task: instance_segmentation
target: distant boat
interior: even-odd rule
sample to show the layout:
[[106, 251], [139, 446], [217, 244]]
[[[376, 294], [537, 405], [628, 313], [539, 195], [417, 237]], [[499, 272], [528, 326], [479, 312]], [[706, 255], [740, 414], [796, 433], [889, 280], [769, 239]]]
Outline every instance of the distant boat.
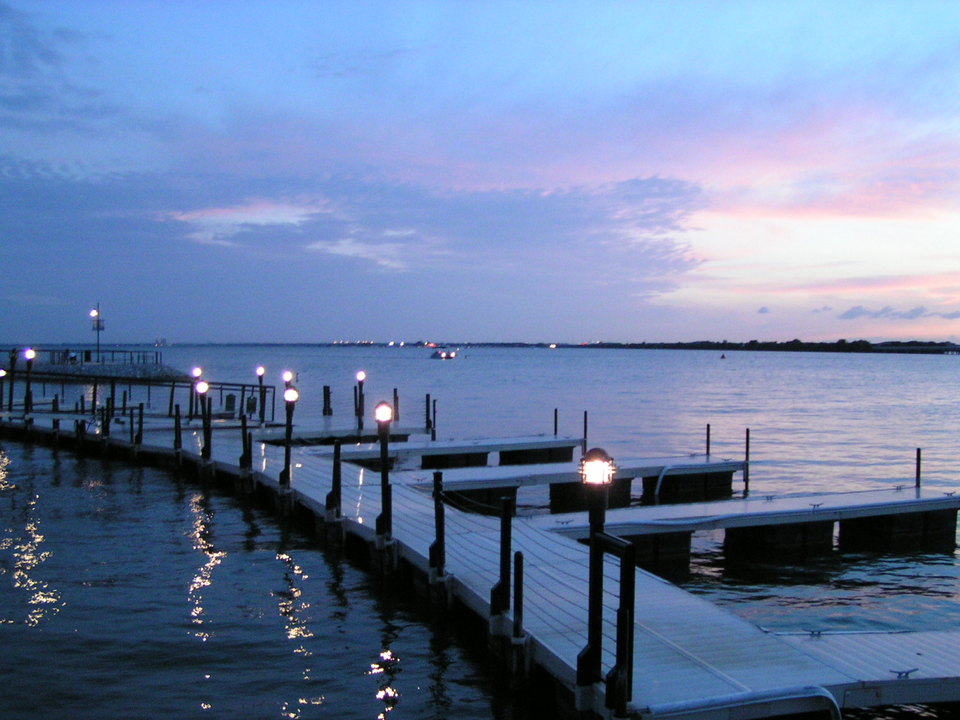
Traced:
[[455, 350], [440, 349], [438, 348], [429, 356], [433, 359], [439, 359], [444, 360], [455, 359], [457, 356], [457, 351]]
[[726, 359], [726, 355], [725, 354], [721, 354], [721, 358], [719, 359]]

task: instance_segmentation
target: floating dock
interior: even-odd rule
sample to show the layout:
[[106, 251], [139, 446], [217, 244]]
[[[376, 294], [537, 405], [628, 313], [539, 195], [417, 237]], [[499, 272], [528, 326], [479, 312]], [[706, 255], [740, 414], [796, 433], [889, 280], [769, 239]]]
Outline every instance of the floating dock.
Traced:
[[[0, 424], [0, 434], [29, 442], [42, 442], [87, 454], [166, 466], [232, 485], [240, 494], [268, 497], [279, 511], [313, 526], [321, 537], [336, 540], [366, 556], [376, 571], [419, 587], [441, 609], [464, 609], [486, 626], [490, 645], [519, 680], [535, 677], [549, 681], [558, 711], [585, 716], [712, 720], [741, 720], [816, 712], [838, 717], [840, 709], [894, 704], [960, 701], [960, 631], [911, 633], [781, 634], [768, 632], [643, 570], [623, 566], [611, 555], [604, 556], [600, 659], [607, 683], [578, 674], [578, 661], [588, 640], [590, 551], [583, 543], [586, 516], [494, 517], [464, 512], [443, 502], [444, 492], [460, 483], [490, 482], [488, 475], [503, 474], [495, 482], [514, 487], [560, 479], [569, 485], [572, 461], [558, 464], [439, 470], [429, 485], [422, 469], [390, 482], [385, 496], [382, 471], [336, 460], [314, 447], [253, 442], [233, 426], [217, 430], [190, 425], [177, 431], [166, 417], [148, 418], [149, 432], [134, 432], [133, 424], [103, 435], [87, 416], [6, 413]], [[883, 494], [729, 500], [701, 505], [635, 507], [609, 511], [606, 531], [632, 537], [722, 527], [729, 532], [812, 522], [849, 522], [937, 513], [941, 534], [956, 515], [959, 496], [909, 488]], [[471, 441], [465, 454], [520, 451], [503, 440]], [[634, 478], [660, 476], [671, 461], [633, 465]], [[627, 584], [636, 589], [626, 607]], [[412, 454], [430, 455], [411, 444]], [[710, 459], [707, 470], [722, 470]]]

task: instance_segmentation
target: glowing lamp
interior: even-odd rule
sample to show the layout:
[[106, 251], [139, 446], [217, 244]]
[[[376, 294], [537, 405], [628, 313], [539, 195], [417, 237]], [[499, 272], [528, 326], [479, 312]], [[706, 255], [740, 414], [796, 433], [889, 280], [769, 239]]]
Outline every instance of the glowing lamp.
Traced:
[[285, 402], [290, 403], [294, 403], [298, 401], [299, 397], [299, 393], [296, 388], [290, 387], [285, 390], [283, 396]]
[[192, 376], [195, 378], [199, 379], [201, 376], [203, 372], [202, 368], [198, 367], [194, 367], [191, 371]]
[[31, 348], [27, 348], [24, 352], [24, 356], [27, 361], [31, 361], [35, 359], [36, 355], [36, 351]]
[[580, 462], [580, 472], [581, 482], [586, 485], [597, 486], [606, 486], [612, 483], [616, 468], [613, 459], [602, 448], [593, 448], [584, 455]]
[[367, 377], [365, 371], [361, 370], [356, 373], [356, 378], [357, 382], [361, 383], [365, 381], [366, 377]]
[[256, 367], [256, 375], [261, 378], [264, 376], [265, 372], [265, 367], [261, 365]]
[[203, 395], [208, 392], [209, 388], [209, 384], [205, 381], [201, 380], [195, 384], [195, 389], [198, 394]]
[[293, 380], [294, 376], [293, 372], [289, 370], [285, 370], [282, 374], [282, 379], [285, 383], [289, 383]]
[[392, 421], [393, 417], [393, 409], [391, 405], [385, 401], [377, 404], [374, 411], [374, 416], [377, 423], [388, 423]]

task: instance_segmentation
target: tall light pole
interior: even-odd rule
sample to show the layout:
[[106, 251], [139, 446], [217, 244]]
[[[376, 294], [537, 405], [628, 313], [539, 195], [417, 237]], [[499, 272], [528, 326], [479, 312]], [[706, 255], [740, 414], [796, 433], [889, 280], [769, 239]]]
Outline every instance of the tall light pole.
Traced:
[[279, 484], [281, 488], [288, 489], [290, 486], [291, 476], [291, 450], [293, 418], [295, 406], [299, 398], [299, 391], [294, 387], [290, 385], [284, 392], [285, 409], [286, 413], [284, 455], [284, 465], [279, 477]]
[[602, 448], [593, 448], [584, 454], [580, 462], [580, 475], [587, 494], [590, 530], [588, 608], [588, 636], [587, 647], [578, 655], [577, 670], [577, 685], [589, 685], [602, 680], [601, 667], [603, 596], [603, 546], [598, 536], [604, 533], [605, 515], [608, 497], [608, 489], [613, 480], [616, 469], [613, 459]]
[[27, 374], [26, 379], [26, 386], [24, 400], [24, 415], [32, 413], [32, 398], [31, 377], [33, 362], [36, 356], [36, 351], [32, 348], [26, 348], [24, 352], [24, 357], [26, 361]]
[[95, 308], [89, 311], [89, 315], [92, 321], [92, 330], [96, 332], [96, 343], [97, 363], [101, 363], [100, 342], [100, 334], [104, 329], [104, 321], [100, 311], [100, 303], [98, 302]]
[[393, 407], [385, 401], [377, 404], [373, 413], [377, 424], [380, 447], [381, 499], [381, 513], [376, 519], [376, 532], [378, 537], [386, 541], [390, 540], [392, 533], [392, 490], [389, 480], [389, 454], [388, 450], [390, 427], [393, 417]]
[[5, 369], [0, 368], [0, 411], [2, 411], [4, 403], [4, 378], [6, 377], [7, 373]]
[[202, 421], [203, 437], [203, 445], [201, 451], [201, 456], [203, 460], [209, 461], [212, 455], [211, 448], [212, 435], [210, 406], [212, 402], [212, 398], [208, 398], [209, 385], [206, 381], [198, 379], [194, 387], [199, 402]]
[[358, 435], [362, 432], [363, 428], [364, 404], [364, 383], [367, 376], [365, 371], [361, 370], [356, 373], [356, 382], [357, 380], [355, 408], [357, 421]]
[[259, 365], [256, 369], [256, 374], [258, 379], [259, 391], [259, 422], [261, 426], [264, 425], [265, 419], [265, 395], [266, 393], [264, 384], [265, 366]]
[[196, 366], [191, 369], [191, 375], [194, 379], [193, 394], [191, 397], [189, 417], [192, 419], [196, 414], [195, 410], [200, 401], [200, 395], [198, 391], [199, 383], [202, 377], [203, 371], [201, 367]]

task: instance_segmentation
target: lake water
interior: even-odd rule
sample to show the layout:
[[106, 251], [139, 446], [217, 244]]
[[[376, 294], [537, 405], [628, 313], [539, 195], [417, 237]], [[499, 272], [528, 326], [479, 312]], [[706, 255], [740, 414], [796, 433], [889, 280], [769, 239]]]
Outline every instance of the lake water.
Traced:
[[[1, 447], [10, 460], [0, 487], [0, 676], [0, 717], [64, 717], [527, 718], [531, 711], [513, 706], [477, 657], [445, 629], [379, 589], [366, 574], [283, 529], [271, 516], [157, 470], [129, 468], [4, 441]], [[297, 423], [321, 417], [323, 385], [332, 386], [335, 416], [350, 416], [354, 373], [365, 369], [368, 407], [400, 390], [402, 422], [421, 421], [426, 392], [438, 401], [438, 438], [553, 432], [553, 409], [557, 407], [561, 434], [579, 434], [588, 410], [590, 444], [603, 446], [615, 457], [703, 452], [709, 422], [714, 456], [743, 457], [745, 428], [751, 431], [751, 494], [869, 490], [914, 482], [915, 448], [923, 448], [923, 485], [951, 489], [960, 486], [956, 470], [960, 408], [956, 400], [960, 357], [950, 356], [760, 353], [695, 351], [465, 348], [455, 361], [433, 361], [422, 347], [188, 346], [164, 349], [164, 362], [184, 370], [200, 364], [210, 380], [255, 382], [254, 367], [264, 364], [274, 385], [285, 368], [298, 372]], [[836, 554], [810, 561], [727, 567], [718, 535], [695, 536], [693, 572], [686, 586], [758, 624], [780, 631], [960, 628], [957, 554]], [[926, 709], [906, 708], [892, 714], [930, 715]], [[950, 708], [936, 708], [934, 716], [955, 717]]]

